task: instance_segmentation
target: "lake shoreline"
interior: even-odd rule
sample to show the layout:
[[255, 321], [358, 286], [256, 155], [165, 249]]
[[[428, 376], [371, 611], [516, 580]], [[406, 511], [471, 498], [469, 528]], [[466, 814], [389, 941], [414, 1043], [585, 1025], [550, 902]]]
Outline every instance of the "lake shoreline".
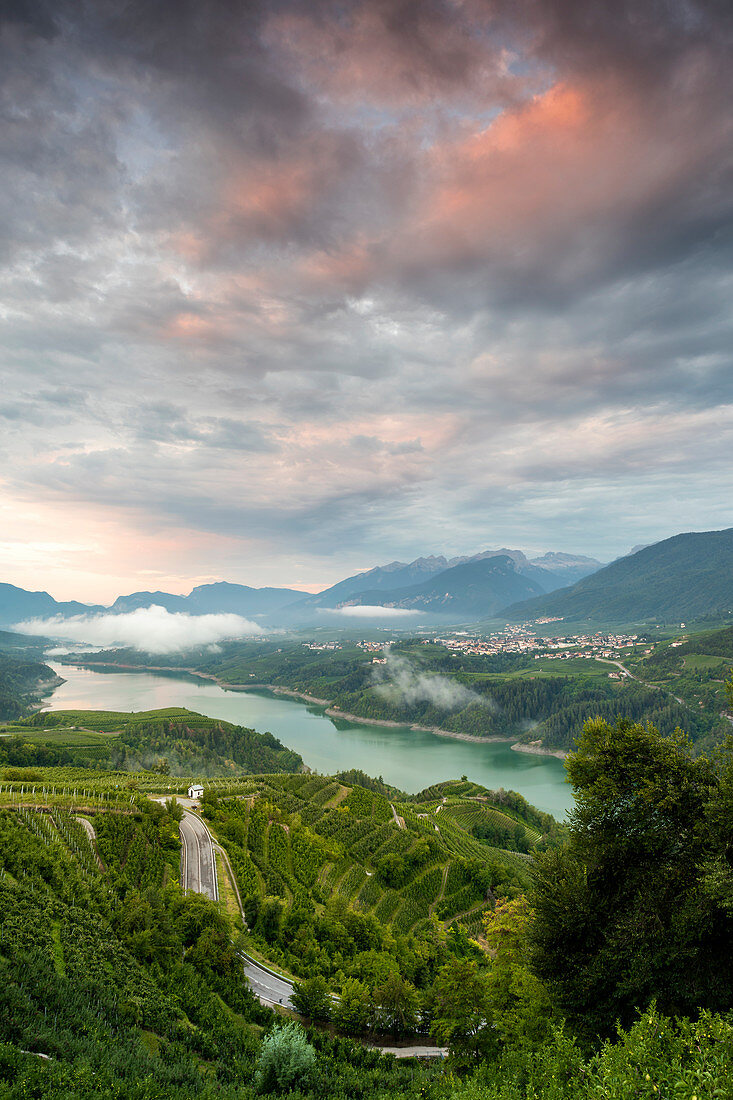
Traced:
[[569, 754], [568, 751], [548, 749], [534, 743], [527, 743], [517, 742], [511, 745], [512, 750], [533, 755], [550, 756], [563, 760], [567, 758]]
[[435, 735], [471, 743], [485, 743], [494, 742], [509, 743], [513, 738], [495, 735], [484, 737], [462, 733], [458, 731], [450, 731], [437, 727], [429, 727], [413, 723], [363, 717], [352, 713], [343, 711], [336, 706], [330, 705], [325, 712], [329, 717], [338, 718], [357, 724], [364, 724], [390, 728], [406, 728], [417, 731], [428, 732]]
[[56, 674], [53, 678], [46, 679], [38, 683], [31, 694], [39, 698], [42, 702], [32, 704], [29, 708], [32, 714], [37, 713], [42, 710], [45, 704], [44, 700], [52, 694], [55, 690], [66, 682], [63, 677]]
[[[150, 672], [180, 672], [214, 682], [224, 690], [243, 692], [250, 690], [265, 690], [273, 693], [299, 699], [311, 704], [324, 707], [327, 716], [358, 724], [389, 728], [405, 728], [421, 732], [427, 732], [437, 736], [469, 743], [508, 743], [513, 741], [513, 736], [494, 735], [483, 737], [436, 727], [429, 727], [413, 723], [364, 717], [343, 711], [330, 700], [319, 698], [303, 692], [277, 685], [262, 683], [235, 684], [225, 681], [214, 674], [206, 673], [191, 667], [173, 666], [129, 665], [120, 662], [76, 661], [78, 667], [107, 668], [117, 668], [129, 671]], [[568, 754], [558, 750], [545, 749], [535, 745], [516, 742], [509, 746], [514, 751], [536, 755], [553, 756], [563, 760]]]
[[167, 655], [143, 666], [121, 657], [114, 661], [104, 655], [71, 653], [65, 656], [66, 666], [54, 659], [52, 669], [67, 681], [45, 700], [44, 710], [143, 711], [183, 708], [251, 729], [268, 732], [300, 754], [310, 771], [328, 776], [351, 769], [384, 776], [385, 781], [410, 794], [464, 773], [488, 789], [516, 790], [532, 804], [562, 820], [570, 809], [563, 768], [557, 760], [510, 750], [519, 735], [495, 740], [452, 731], [434, 732], [383, 719], [365, 720], [342, 709], [326, 715], [327, 704], [317, 695], [276, 684], [265, 684], [244, 672], [235, 677], [248, 682], [229, 684], [234, 675], [229, 669], [216, 675], [187, 666], [163, 665]]

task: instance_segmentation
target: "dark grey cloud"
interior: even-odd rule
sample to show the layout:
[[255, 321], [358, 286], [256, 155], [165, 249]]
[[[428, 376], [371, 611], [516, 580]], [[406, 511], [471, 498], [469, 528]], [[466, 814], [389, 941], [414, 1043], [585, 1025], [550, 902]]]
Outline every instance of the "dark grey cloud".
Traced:
[[61, 2], [5, 5], [0, 13], [0, 267], [3, 484], [9, 506], [85, 508], [147, 533], [163, 528], [188, 540], [229, 540], [243, 580], [254, 553], [261, 581], [284, 580], [276, 565], [300, 552], [315, 580], [339, 557], [354, 564], [430, 551], [468, 552], [509, 542], [590, 552], [602, 558], [683, 526], [723, 526], [731, 411], [731, 229], [733, 225], [732, 10], [718, 2], [467, 1], [412, 0], [162, 3]]

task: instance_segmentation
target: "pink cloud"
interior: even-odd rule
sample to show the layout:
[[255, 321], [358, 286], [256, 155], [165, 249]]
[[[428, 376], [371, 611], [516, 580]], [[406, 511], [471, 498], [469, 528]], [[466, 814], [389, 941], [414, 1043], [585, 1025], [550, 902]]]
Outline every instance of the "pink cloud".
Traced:
[[731, 124], [727, 118], [711, 119], [702, 127], [694, 113], [648, 103], [622, 81], [605, 77], [559, 81], [525, 103], [507, 107], [487, 126], [469, 128], [466, 122], [429, 145], [406, 150], [416, 184], [411, 200], [400, 203], [388, 225], [384, 220], [369, 233], [366, 226], [328, 250], [313, 251], [301, 264], [305, 280], [363, 290], [372, 281], [393, 281], [416, 275], [422, 277], [458, 266], [485, 266], [489, 279], [540, 270], [558, 280], [576, 279], [613, 261], [617, 249], [634, 249], [634, 234], [627, 229], [637, 218], [648, 219], [658, 205], [680, 202], [706, 172], [730, 137]]

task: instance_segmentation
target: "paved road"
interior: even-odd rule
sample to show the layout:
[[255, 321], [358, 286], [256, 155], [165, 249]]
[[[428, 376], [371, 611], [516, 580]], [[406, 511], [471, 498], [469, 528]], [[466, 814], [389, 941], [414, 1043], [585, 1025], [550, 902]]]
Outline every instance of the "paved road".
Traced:
[[218, 887], [214, 852], [210, 835], [204, 823], [194, 814], [184, 810], [183, 817], [179, 825], [182, 847], [181, 863], [182, 867], [182, 884], [184, 889], [204, 894], [213, 900], [218, 900]]
[[643, 680], [630, 671], [621, 661], [599, 657], [599, 661], [617, 666], [627, 677], [653, 690], [658, 690], [663, 693], [667, 693], [678, 702], [681, 706], [688, 706], [684, 699], [673, 695], [660, 685], [647, 682]]
[[[212, 840], [204, 823], [195, 814], [185, 811], [179, 827], [182, 843], [182, 881], [184, 888], [205, 894], [214, 900], [218, 900], [218, 889]], [[276, 1005], [292, 1009], [291, 998], [293, 983], [289, 980], [278, 976], [242, 951], [241, 956], [245, 974], [256, 997], [263, 1003], [270, 1006]], [[393, 1053], [399, 1058], [416, 1057], [446, 1057], [448, 1049], [421, 1045], [400, 1047], [373, 1047]]]
[[270, 1005], [279, 1004], [285, 1007], [292, 1007], [290, 997], [293, 991], [293, 983], [284, 978], [280, 978], [246, 954], [242, 953], [245, 974], [256, 997], [262, 1002]]

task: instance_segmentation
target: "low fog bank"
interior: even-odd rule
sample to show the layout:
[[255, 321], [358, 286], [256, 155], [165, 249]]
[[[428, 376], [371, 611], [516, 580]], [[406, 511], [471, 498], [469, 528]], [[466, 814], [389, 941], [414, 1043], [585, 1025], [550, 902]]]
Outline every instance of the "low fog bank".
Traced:
[[386, 662], [375, 671], [376, 691], [390, 702], [408, 705], [420, 702], [426, 702], [445, 710], [458, 710], [473, 704], [495, 709], [495, 705], [492, 700], [449, 678], [438, 674], [427, 674], [419, 671], [406, 659], [386, 649]]
[[263, 627], [238, 615], [225, 613], [196, 616], [178, 612], [172, 613], [160, 606], [154, 605], [123, 614], [80, 615], [71, 618], [55, 617], [47, 619], [36, 619], [16, 624], [13, 628], [24, 633], [89, 644], [103, 648], [120, 647], [156, 654], [182, 652], [188, 649], [216, 644], [226, 639], [239, 638], [263, 634]]
[[373, 619], [395, 619], [414, 618], [422, 615], [422, 611], [409, 609], [390, 607], [379, 605], [350, 605], [337, 608], [322, 608], [318, 609], [322, 614], [338, 616], [344, 618]]

